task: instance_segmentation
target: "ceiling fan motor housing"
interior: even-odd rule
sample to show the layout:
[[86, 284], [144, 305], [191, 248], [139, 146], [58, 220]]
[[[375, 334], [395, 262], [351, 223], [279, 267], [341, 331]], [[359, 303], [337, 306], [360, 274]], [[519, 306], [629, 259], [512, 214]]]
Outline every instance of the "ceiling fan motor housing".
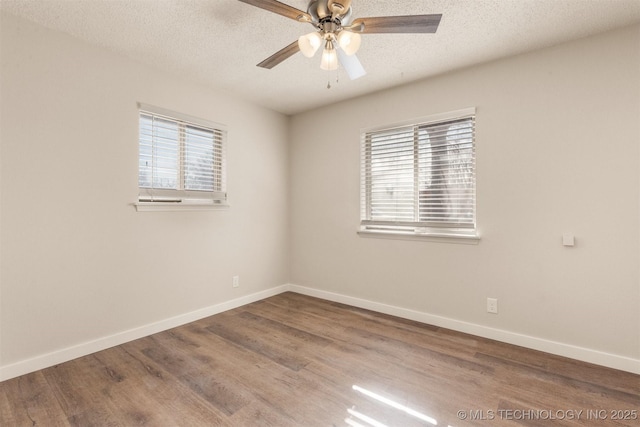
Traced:
[[340, 26], [345, 26], [350, 24], [352, 17], [351, 0], [311, 0], [309, 4], [307, 12], [313, 19], [313, 24], [317, 26], [324, 22], [332, 22]]

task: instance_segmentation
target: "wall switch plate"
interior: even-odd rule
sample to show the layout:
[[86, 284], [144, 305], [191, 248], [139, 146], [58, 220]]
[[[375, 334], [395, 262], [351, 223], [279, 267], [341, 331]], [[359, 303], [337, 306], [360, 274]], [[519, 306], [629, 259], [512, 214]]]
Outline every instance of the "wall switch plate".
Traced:
[[490, 313], [494, 314], [498, 314], [498, 300], [494, 298], [487, 298], [487, 312]]
[[232, 281], [232, 287], [235, 288], [239, 287], [239, 276], [233, 276]]

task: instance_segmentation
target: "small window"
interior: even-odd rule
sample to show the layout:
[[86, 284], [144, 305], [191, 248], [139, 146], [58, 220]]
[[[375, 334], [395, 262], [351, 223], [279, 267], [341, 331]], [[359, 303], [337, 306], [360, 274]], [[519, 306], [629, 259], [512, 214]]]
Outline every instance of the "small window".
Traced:
[[468, 109], [405, 125], [362, 133], [361, 181], [361, 231], [376, 233], [455, 237], [476, 237], [475, 137], [475, 109]]
[[185, 116], [178, 113], [169, 112], [153, 107], [140, 105], [139, 114], [139, 202], [222, 204], [226, 202], [225, 173], [225, 154], [226, 132], [223, 127], [206, 121]]

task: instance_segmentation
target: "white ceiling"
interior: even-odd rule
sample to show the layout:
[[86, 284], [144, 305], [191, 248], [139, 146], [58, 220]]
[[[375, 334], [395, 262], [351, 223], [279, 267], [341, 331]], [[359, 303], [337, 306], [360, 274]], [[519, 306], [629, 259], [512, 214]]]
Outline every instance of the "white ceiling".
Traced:
[[[640, 0], [353, 0], [354, 17], [443, 13], [443, 18], [436, 34], [364, 34], [358, 57], [369, 74], [351, 82], [343, 71], [338, 73], [340, 81], [327, 90], [328, 72], [319, 70], [319, 55], [309, 60], [299, 53], [271, 70], [259, 68], [256, 64], [297, 39], [301, 35], [313, 31], [313, 27], [233, 0], [0, 0], [2, 10], [76, 37], [203, 84], [208, 85], [286, 114], [291, 114], [475, 64], [548, 46], [640, 22]], [[283, 0], [289, 5], [306, 11], [308, 0]]]

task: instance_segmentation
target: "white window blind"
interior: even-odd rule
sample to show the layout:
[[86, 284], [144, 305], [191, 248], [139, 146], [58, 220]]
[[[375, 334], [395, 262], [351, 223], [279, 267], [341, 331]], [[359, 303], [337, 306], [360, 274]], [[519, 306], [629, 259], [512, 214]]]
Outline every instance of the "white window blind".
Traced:
[[370, 231], [461, 236], [475, 236], [475, 143], [475, 109], [468, 109], [440, 116], [435, 120], [427, 120], [417, 123], [379, 130], [366, 131], [362, 134], [361, 165], [361, 230]]
[[225, 174], [225, 158], [226, 130], [219, 125], [152, 107], [140, 105], [139, 114], [139, 201], [150, 202], [173, 202], [198, 201], [212, 203], [221, 203], [226, 201]]

